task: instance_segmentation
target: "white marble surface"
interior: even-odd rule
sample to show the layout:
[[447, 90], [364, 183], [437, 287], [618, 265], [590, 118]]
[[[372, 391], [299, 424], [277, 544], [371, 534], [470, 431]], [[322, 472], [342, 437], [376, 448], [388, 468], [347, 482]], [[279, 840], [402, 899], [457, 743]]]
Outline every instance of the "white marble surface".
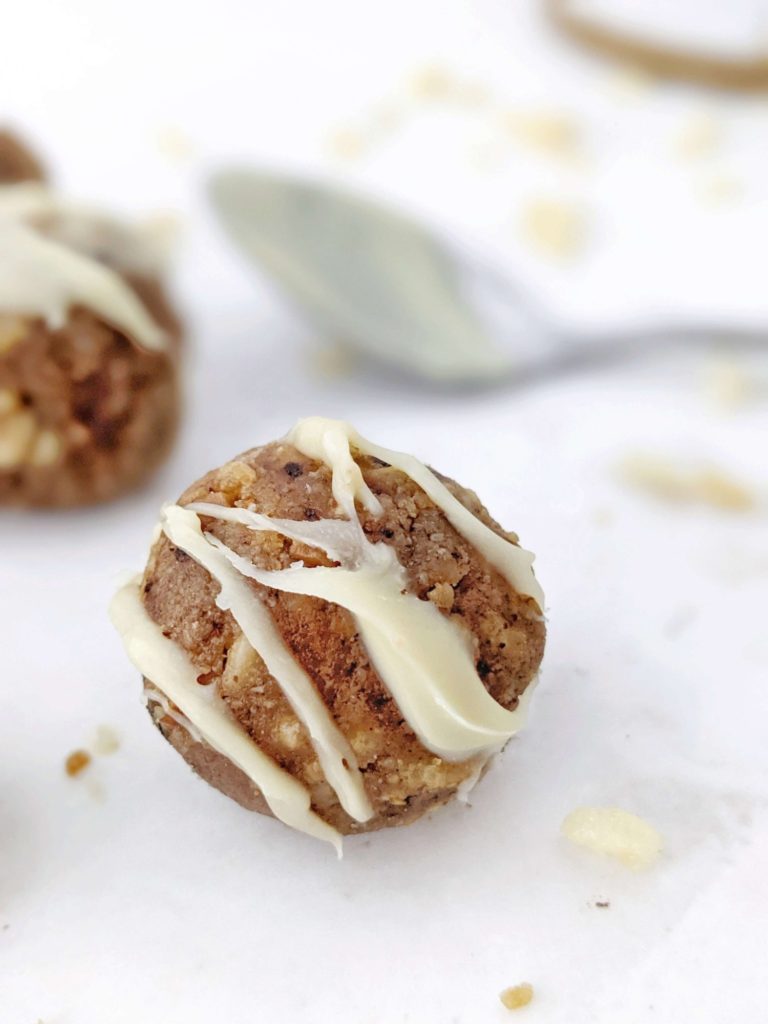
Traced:
[[[4, 658], [0, 692], [0, 1014], [3, 1024], [209, 1024], [211, 1020], [369, 1024], [474, 1024], [508, 1019], [497, 992], [526, 979], [537, 992], [524, 1018], [539, 1024], [724, 1024], [759, 1021], [767, 998], [762, 937], [768, 912], [765, 863], [768, 822], [766, 711], [768, 548], [765, 444], [768, 408], [764, 397], [726, 412], [701, 388], [706, 353], [672, 353], [547, 381], [524, 390], [468, 395], [428, 393], [375, 369], [330, 380], [312, 367], [315, 343], [228, 254], [194, 195], [203, 166], [239, 152], [327, 171], [324, 133], [383, 92], [412, 65], [437, 53], [504, 88], [575, 100], [600, 73], [536, 35], [526, 5], [518, 34], [512, 5], [296, 5], [216, 5], [118, 8], [75, 0], [66, 6], [31, 3], [19, 12], [0, 72], [3, 98], [55, 151], [69, 187], [129, 206], [173, 203], [187, 213], [178, 286], [192, 329], [189, 413], [178, 451], [149, 491], [100, 511], [1, 516], [0, 617]], [[547, 592], [551, 639], [531, 723], [464, 807], [453, 807], [414, 827], [349, 842], [340, 863], [323, 846], [241, 810], [198, 781], [148, 724], [136, 678], [106, 620], [105, 607], [119, 572], [141, 565], [159, 502], [238, 449], [283, 432], [298, 415], [314, 412], [350, 418], [369, 436], [415, 452], [478, 490], [494, 513], [538, 553], [538, 572]], [[486, 174], [428, 164], [421, 130], [412, 124], [403, 139], [338, 173], [493, 236]], [[757, 490], [760, 506], [746, 515], [664, 505], [627, 489], [615, 478], [614, 464], [632, 449], [714, 461]], [[638, 876], [563, 843], [557, 832], [564, 814], [584, 802], [620, 805], [649, 818], [663, 834], [667, 848], [656, 868]], [[564, 317], [586, 316], [585, 288], [611, 260], [601, 250], [568, 272], [524, 258], [525, 269]], [[721, 256], [756, 311], [765, 303], [765, 287], [749, 292], [744, 280], [765, 241], [759, 194], [732, 211], [749, 243]], [[597, 172], [624, 182], [622, 166], [640, 182], [653, 161], [633, 144], [624, 118], [604, 101], [597, 122], [617, 157]], [[652, 284], [626, 255], [589, 316], [629, 315]], [[662, 150], [666, 130], [705, 98], [677, 90], [629, 108]], [[120, 731], [121, 748], [74, 781], [63, 775], [63, 759], [102, 723]], [[184, 164], [166, 159], [153, 142], [164, 123], [180, 126], [196, 140], [198, 154]], [[492, 189], [515, 189], [558, 173], [525, 161], [524, 168], [494, 171]], [[698, 259], [674, 225], [655, 225], [660, 240]], [[679, 272], [667, 295], [696, 295], [692, 273]], [[463, 143], [462, 131], [445, 113], [430, 130]], [[761, 109], [726, 111], [734, 135]], [[645, 252], [655, 251], [650, 223], [642, 245], [628, 226], [624, 234]], [[751, 356], [743, 367], [765, 376], [765, 363]], [[410, 177], [402, 171], [407, 152], [417, 153]], [[744, 167], [760, 159], [745, 143]], [[509, 233], [510, 261], [523, 252]]]

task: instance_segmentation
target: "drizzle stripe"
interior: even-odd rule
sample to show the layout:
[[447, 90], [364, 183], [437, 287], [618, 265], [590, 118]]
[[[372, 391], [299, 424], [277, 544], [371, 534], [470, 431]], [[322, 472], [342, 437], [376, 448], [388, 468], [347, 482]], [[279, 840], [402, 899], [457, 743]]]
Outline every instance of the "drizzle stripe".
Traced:
[[374, 813], [366, 794], [353, 750], [334, 722], [327, 708], [310, 679], [287, 648], [269, 613], [258, 596], [254, 594], [244, 578], [202, 533], [200, 522], [196, 513], [178, 506], [168, 506], [162, 513], [163, 530], [170, 540], [198, 562], [221, 587], [215, 602], [221, 609], [230, 611], [250, 644], [261, 656], [269, 672], [277, 681], [297, 716], [306, 727], [326, 778], [349, 815], [359, 822], [369, 820]]
[[150, 618], [140, 597], [140, 577], [118, 590], [109, 608], [112, 621], [122, 636], [128, 655], [140, 673], [174, 702], [199, 731], [207, 743], [235, 763], [258, 787], [275, 816], [289, 826], [330, 843], [341, 853], [341, 841], [339, 833], [311, 810], [309, 793], [302, 785], [259, 749], [231, 716], [223, 701], [197, 682], [197, 670], [181, 647], [163, 635], [161, 628]]
[[[372, 495], [351, 456], [350, 446], [390, 464], [410, 477], [444, 513], [453, 527], [506, 578], [518, 593], [532, 597], [543, 612], [545, 595], [533, 572], [533, 554], [501, 537], [483, 523], [466, 508], [425, 465], [413, 456], [384, 448], [365, 439], [349, 423], [315, 417], [300, 420], [284, 439], [307, 456], [324, 462], [332, 469], [334, 498], [351, 518], [350, 506], [357, 498], [369, 509]], [[358, 474], [350, 473], [348, 459], [355, 465]]]

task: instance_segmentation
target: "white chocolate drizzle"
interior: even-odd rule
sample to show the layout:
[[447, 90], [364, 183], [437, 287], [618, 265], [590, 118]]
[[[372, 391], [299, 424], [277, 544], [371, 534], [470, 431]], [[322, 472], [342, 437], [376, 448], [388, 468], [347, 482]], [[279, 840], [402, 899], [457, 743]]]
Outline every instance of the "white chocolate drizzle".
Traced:
[[168, 217], [154, 217], [136, 222], [126, 222], [98, 208], [65, 199], [43, 182], [23, 182], [0, 186], [0, 221], [13, 221], [24, 224], [51, 239], [94, 259], [121, 270], [144, 276], [158, 276], [165, 270], [168, 262], [170, 229]]
[[534, 555], [501, 537], [470, 512], [426, 466], [413, 456], [384, 448], [365, 439], [349, 423], [317, 417], [310, 417], [299, 421], [284, 439], [307, 456], [324, 462], [331, 467], [333, 474], [333, 494], [340, 506], [349, 516], [356, 498], [371, 512], [379, 512], [378, 501], [365, 484], [359, 469], [352, 458], [350, 449], [354, 447], [360, 452], [377, 458], [400, 470], [422, 489], [443, 512], [453, 527], [502, 574], [518, 593], [532, 597], [544, 611], [544, 594], [532, 571]]
[[140, 594], [140, 578], [136, 578], [118, 591], [110, 606], [111, 619], [122, 636], [128, 654], [138, 671], [166, 695], [194, 725], [206, 742], [240, 768], [258, 787], [274, 815], [286, 824], [330, 843], [340, 852], [341, 847], [339, 834], [310, 809], [309, 793], [302, 785], [258, 748], [231, 715], [223, 700], [210, 688], [197, 683], [198, 671], [181, 647], [166, 637], [146, 611]]
[[195, 742], [203, 742], [203, 736], [190, 719], [174, 708], [166, 695], [152, 686], [145, 684], [143, 695], [145, 706], [149, 705], [150, 701], [159, 704], [162, 709], [164, 717], [168, 717], [182, 727]]
[[[65, 323], [70, 309], [78, 305], [88, 308], [144, 348], [157, 351], [166, 348], [166, 334], [155, 322], [136, 293], [116, 270], [96, 258], [99, 254], [125, 270], [139, 270], [141, 245], [136, 234], [116, 222], [83, 213], [62, 204], [43, 186], [32, 184], [0, 187], [0, 310], [44, 319], [52, 330], [60, 329]], [[156, 264], [152, 258], [145, 269]]]
[[[469, 634], [440, 612], [431, 601], [423, 601], [407, 590], [407, 578], [392, 546], [368, 542], [356, 518], [334, 524], [350, 532], [346, 549], [355, 548], [354, 557], [343, 556], [339, 567], [307, 567], [300, 563], [283, 570], [262, 570], [221, 543], [215, 536], [206, 535], [207, 544], [214, 546], [239, 573], [269, 588], [325, 599], [352, 612], [370, 659], [407, 721], [425, 747], [446, 760], [463, 760], [506, 741], [520, 727], [518, 711], [507, 711], [491, 697], [476, 672]], [[165, 514], [176, 516], [179, 511], [235, 520], [252, 529], [282, 532], [279, 522], [246, 510], [196, 503], [184, 510], [168, 509]], [[292, 536], [339, 556], [343, 545], [327, 548], [321, 529], [330, 523], [293, 523]], [[166, 525], [165, 531], [179, 547], [196, 557], [176, 531], [170, 534]]]
[[268, 611], [251, 589], [245, 579], [221, 552], [208, 541], [202, 532], [199, 518], [195, 513], [179, 506], [170, 506], [164, 510], [162, 518], [164, 532], [172, 542], [196, 560], [221, 586], [215, 603], [223, 610], [229, 610], [248, 641], [261, 657], [270, 673], [280, 686], [294, 711], [307, 730], [327, 780], [334, 790], [347, 813], [357, 821], [363, 822], [372, 817], [373, 811], [364, 789], [354, 752], [335, 724], [312, 682], [287, 648]]
[[[328, 420], [301, 420], [285, 440], [304, 454], [330, 466], [334, 498], [345, 518], [307, 522], [269, 518], [253, 509], [198, 502], [185, 507], [169, 506], [162, 511], [161, 527], [171, 542], [198, 562], [220, 586], [216, 604], [231, 613], [245, 638], [258, 653], [309, 734], [326, 777], [348, 814], [361, 823], [373, 815], [351, 747], [341, 734], [312, 682], [288, 649], [251, 580], [267, 588], [319, 598], [349, 610], [374, 668], [423, 746], [447, 761], [476, 759], [475, 782], [486, 762], [524, 723], [527, 701], [522, 698], [514, 712], [503, 707], [492, 698], [476, 671], [471, 634], [430, 602], [409, 591], [406, 573], [391, 545], [371, 542], [365, 534], [354, 504], [357, 500], [375, 517], [383, 508], [364, 480], [351, 449], [371, 454], [406, 473], [442, 509], [451, 523], [520, 593], [531, 596], [542, 609], [544, 596], [531, 570], [533, 556], [495, 534], [465, 509], [427, 468], [413, 458], [368, 443], [347, 424]], [[251, 530], [273, 532], [322, 551], [336, 564], [308, 566], [299, 561], [285, 569], [262, 569], [202, 528], [201, 516], [242, 525]], [[209, 732], [196, 715], [211, 705], [193, 697], [185, 704], [166, 688], [162, 653], [158, 650], [144, 676], [169, 696], [207, 740]], [[174, 687], [176, 695], [190, 687], [193, 694], [201, 689], [194, 669], [182, 674], [176, 665]], [[314, 821], [306, 818], [297, 826], [295, 808], [292, 804], [294, 826], [316, 834]], [[187, 656], [155, 627], [154, 635], [177, 650], [176, 663]], [[151, 646], [144, 612], [142, 643]], [[133, 638], [112, 615], [130, 647]], [[252, 743], [242, 729], [239, 739]], [[283, 816], [264, 793], [276, 815]], [[470, 776], [462, 794], [474, 783]]]

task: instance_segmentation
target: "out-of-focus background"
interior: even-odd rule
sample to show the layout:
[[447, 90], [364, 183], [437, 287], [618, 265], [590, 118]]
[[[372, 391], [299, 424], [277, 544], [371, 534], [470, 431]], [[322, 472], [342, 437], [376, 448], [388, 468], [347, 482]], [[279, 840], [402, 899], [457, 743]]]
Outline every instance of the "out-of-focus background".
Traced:
[[[768, 91], [742, 92], [663, 78], [635, 60], [592, 54], [554, 27], [539, 0], [347, 3], [27, 1], [3, 16], [0, 117], [34, 142], [65, 192], [133, 214], [164, 213], [176, 237], [175, 291], [190, 334], [186, 423], [176, 453], [147, 491], [107, 508], [78, 513], [3, 516], [0, 557], [4, 668], [0, 691], [0, 1019], [4, 1024], [245, 1021], [455, 1024], [507, 1019], [497, 992], [521, 980], [534, 984], [534, 1002], [522, 1013], [540, 1024], [759, 1021], [768, 996], [761, 950], [768, 906], [764, 866], [768, 850], [766, 770], [768, 360], [762, 347], [736, 345], [728, 328], [768, 329]], [[533, 548], [548, 601], [550, 643], [530, 725], [472, 797], [472, 808], [454, 807], [412, 829], [350, 842], [341, 865], [306, 839], [244, 813], [195, 780], [147, 726], [136, 679], [106, 621], [105, 607], [119, 571], [141, 565], [159, 504], [235, 452], [283, 433], [299, 415], [346, 417], [382, 445], [410, 450], [478, 491], [494, 514]], [[317, 336], [230, 247], [204, 200], [208, 173], [231, 162], [318, 175], [387, 200], [470, 240], [531, 293], [563, 331], [617, 335], [642, 322], [717, 324], [717, 334], [490, 390], [428, 386], [357, 356], [339, 337]], [[649, 873], [637, 875], [566, 846], [557, 833], [565, 813], [582, 803], [618, 805], [650, 819], [665, 838], [665, 853]], [[759, 4], [733, 4], [732, 20], [714, 5], [676, 4], [675, 41], [685, 49], [685, 26], [708, 22], [730, 54]], [[65, 778], [62, 759], [105, 724], [120, 735], [120, 748], [77, 780]]]

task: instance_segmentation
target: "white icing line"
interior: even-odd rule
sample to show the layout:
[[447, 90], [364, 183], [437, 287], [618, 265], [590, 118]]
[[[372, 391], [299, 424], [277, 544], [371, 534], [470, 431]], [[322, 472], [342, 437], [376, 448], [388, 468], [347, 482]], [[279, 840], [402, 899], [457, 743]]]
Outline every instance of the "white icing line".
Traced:
[[48, 185], [38, 182], [24, 182], [12, 184], [0, 185], [0, 220], [10, 220], [24, 224], [48, 238], [89, 257], [103, 261], [122, 270], [150, 276], [162, 273], [167, 263], [167, 245], [162, 238], [162, 224], [156, 219], [149, 222], [126, 222], [98, 208], [63, 198]]
[[342, 422], [315, 417], [300, 420], [284, 439], [309, 457], [325, 463], [332, 469], [332, 491], [335, 499], [350, 520], [355, 518], [354, 501], [358, 499], [368, 511], [376, 515], [381, 514], [382, 506], [365, 482], [359, 467], [353, 459], [350, 448], [350, 440], [359, 437], [350, 425]]
[[[468, 635], [433, 605], [408, 592], [405, 573], [390, 545], [369, 543], [355, 518], [354, 523], [335, 522], [336, 527], [346, 528], [358, 549], [352, 565], [305, 567], [299, 563], [286, 570], [261, 570], [210, 535], [205, 538], [242, 574], [268, 587], [325, 599], [351, 611], [372, 662], [411, 727], [425, 747], [447, 760], [460, 760], [504, 743], [521, 726], [522, 712], [505, 710], [486, 690], [475, 669]], [[196, 513], [235, 520], [252, 529], [282, 531], [282, 523], [244, 509], [228, 510], [215, 505], [195, 504]], [[290, 534], [324, 547], [325, 543], [317, 524], [291, 522]]]
[[[350, 506], [357, 498], [371, 511], [376, 511], [371, 504], [371, 499], [378, 504], [378, 500], [371, 494], [351, 456], [350, 446], [384, 461], [408, 475], [444, 513], [455, 529], [506, 578], [518, 593], [532, 597], [544, 611], [544, 593], [533, 572], [534, 555], [499, 536], [465, 508], [427, 467], [413, 456], [384, 448], [366, 440], [348, 423], [316, 417], [301, 419], [284, 439], [307, 456], [325, 462], [332, 470], [334, 496], [342, 509], [351, 517]], [[349, 461], [355, 466], [356, 473], [350, 470]]]
[[106, 256], [112, 264], [136, 272], [157, 273], [157, 259], [150, 258], [152, 246], [142, 233], [107, 217], [62, 201], [44, 185], [37, 183], [23, 183], [0, 187], [0, 309], [22, 315], [42, 317], [53, 330], [63, 327], [71, 306], [83, 305], [126, 334], [139, 345], [150, 350], [164, 350], [167, 342], [166, 334], [154, 321], [135, 292], [116, 270], [100, 261], [97, 256]]
[[166, 696], [159, 690], [154, 687], [145, 685], [143, 692], [143, 698], [146, 706], [151, 700], [160, 705], [163, 712], [164, 716], [170, 718], [185, 729], [193, 739], [198, 742], [203, 742], [202, 735], [189, 719], [174, 709]]
[[117, 592], [110, 606], [111, 619], [122, 637], [128, 654], [138, 671], [166, 695], [195, 726], [208, 744], [235, 763], [258, 787], [275, 816], [291, 827], [331, 843], [341, 856], [341, 839], [338, 833], [311, 810], [309, 793], [301, 784], [259, 749], [231, 716], [223, 701], [197, 682], [198, 672], [184, 651], [175, 643], [164, 636], [161, 629], [148, 615], [140, 597], [140, 581], [139, 577]]
[[325, 519], [309, 521], [274, 519], [259, 513], [251, 508], [231, 507], [202, 502], [194, 502], [184, 507], [199, 514], [222, 521], [237, 523], [255, 531], [274, 532], [312, 547], [320, 548], [334, 561], [354, 564], [359, 557], [361, 548], [360, 537], [365, 537], [358, 521]]
[[182, 549], [208, 571], [221, 588], [215, 602], [221, 609], [230, 611], [248, 641], [263, 659], [269, 672], [277, 681], [297, 716], [306, 727], [326, 778], [336, 793], [342, 806], [355, 821], [364, 822], [373, 817], [373, 810], [367, 797], [354, 753], [349, 743], [335, 724], [327, 708], [310, 679], [286, 646], [268, 611], [240, 574], [202, 532], [198, 515], [193, 511], [176, 506], [168, 506], [162, 513], [163, 530], [173, 544]]
[[166, 334], [156, 325], [135, 293], [116, 272], [60, 244], [49, 240], [21, 224], [0, 222], [0, 309], [23, 315], [40, 316], [54, 330], [64, 327], [70, 307], [81, 305], [91, 310], [112, 325], [123, 331], [144, 348], [159, 351], [165, 348]]

